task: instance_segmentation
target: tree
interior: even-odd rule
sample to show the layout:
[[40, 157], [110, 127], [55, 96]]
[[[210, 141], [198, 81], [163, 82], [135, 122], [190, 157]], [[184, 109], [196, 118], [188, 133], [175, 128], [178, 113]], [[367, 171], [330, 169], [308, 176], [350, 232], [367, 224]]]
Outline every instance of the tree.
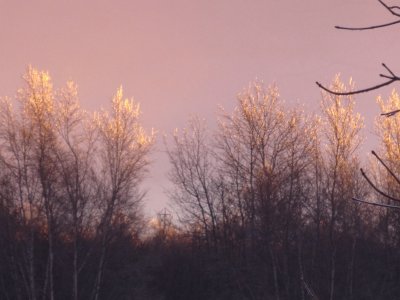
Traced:
[[[139, 188], [149, 162], [148, 155], [155, 137], [145, 133], [139, 122], [140, 106], [131, 100], [123, 100], [120, 88], [112, 102], [112, 114], [104, 111], [92, 118], [80, 108], [76, 85], [70, 81], [61, 90], [54, 90], [48, 73], [29, 67], [23, 78], [26, 85], [18, 91], [18, 106], [14, 107], [12, 99], [2, 97], [0, 109], [0, 182], [2, 189], [0, 193], [0, 223], [6, 228], [0, 232], [1, 262], [5, 262], [0, 269], [1, 298], [29, 299], [69, 297], [75, 299], [92, 296], [98, 298], [106, 261], [111, 255], [107, 256], [107, 249], [123, 242], [127, 252], [137, 245], [137, 236], [142, 227], [143, 220], [140, 203], [143, 195]], [[120, 254], [114, 248], [111, 259]], [[88, 287], [94, 278], [93, 287]]]
[[[351, 229], [354, 225], [354, 219], [358, 215], [356, 205], [352, 204], [347, 201], [355, 194], [361, 193], [355, 170], [358, 170], [360, 163], [356, 154], [357, 149], [361, 143], [360, 132], [363, 126], [363, 120], [359, 114], [354, 113], [354, 100], [351, 95], [344, 97], [343, 96], [327, 93], [323, 95], [322, 107], [325, 119], [325, 123], [323, 127], [324, 139], [326, 144], [323, 170], [325, 174], [324, 191], [324, 197], [327, 201], [329, 237], [330, 249], [330, 293], [329, 300], [334, 298], [336, 270], [336, 254], [339, 238], [341, 234]], [[337, 75], [331, 87], [332, 91], [345, 91], [346, 88]], [[352, 81], [348, 84], [352, 89]], [[352, 294], [348, 295], [351, 299]], [[354, 252], [355, 245], [352, 248]]]
[[[301, 224], [305, 223], [304, 207], [308, 199], [309, 180], [316, 124], [305, 117], [304, 113], [298, 110], [285, 110], [275, 87], [267, 87], [259, 82], [253, 82], [238, 98], [238, 104], [232, 114], [222, 112], [218, 130], [214, 135], [214, 142], [210, 142], [204, 125], [196, 119], [190, 121], [188, 128], [181, 133], [176, 131], [173, 137], [173, 145], [167, 149], [172, 166], [170, 178], [174, 186], [171, 197], [183, 213], [185, 224], [191, 224], [191, 231], [194, 236], [200, 231], [204, 237], [206, 245], [217, 246], [217, 256], [221, 255], [220, 263], [225, 263], [230, 266], [223, 276], [242, 282], [234, 288], [244, 297], [248, 295], [280, 298], [283, 292], [287, 298], [297, 295], [297, 291], [292, 290], [293, 269], [302, 269], [301, 249], [297, 246], [301, 239]], [[299, 264], [294, 267], [291, 263], [293, 248], [298, 258]], [[261, 288], [261, 282], [272, 283], [267, 290]], [[302, 285], [296, 277], [297, 288]], [[243, 284], [242, 275], [246, 278]], [[254, 280], [249, 280], [253, 276]]]
[[[2, 108], [1, 134], [2, 138], [2, 163], [8, 169], [18, 191], [17, 209], [21, 221], [29, 231], [29, 236], [23, 239], [27, 243], [26, 247], [27, 275], [29, 284], [27, 294], [30, 299], [36, 299], [37, 295], [35, 261], [35, 238], [36, 232], [41, 226], [46, 227], [46, 232], [48, 236], [48, 264], [46, 269], [45, 284], [49, 283], [50, 298], [54, 300], [54, 276], [53, 272], [54, 260], [53, 244], [54, 240], [55, 214], [57, 203], [56, 187], [57, 183], [55, 174], [54, 153], [56, 145], [55, 131], [53, 125], [54, 99], [53, 90], [50, 78], [47, 72], [40, 72], [30, 67], [24, 77], [25, 87], [18, 91], [18, 97], [21, 106], [19, 111], [14, 112], [11, 102], [7, 99], [3, 99]], [[45, 217], [45, 224], [41, 223], [43, 212]]]
[[96, 182], [94, 176], [95, 134], [94, 126], [90, 122], [89, 116], [80, 108], [77, 90], [77, 86], [72, 82], [67, 82], [66, 87], [60, 90], [57, 94], [58, 100], [56, 104], [55, 115], [55, 128], [57, 129], [58, 145], [56, 153], [56, 161], [58, 168], [58, 175], [60, 179], [60, 192], [62, 205], [62, 209], [64, 213], [65, 233], [67, 237], [71, 237], [73, 245], [72, 292], [72, 298], [76, 300], [79, 298], [79, 274], [82, 270], [91, 251], [84, 253], [80, 246], [80, 240], [85, 233], [89, 230], [94, 214], [93, 204], [95, 192], [94, 186]]
[[100, 179], [98, 179], [100, 200], [99, 205], [99, 220], [98, 231], [100, 239], [100, 255], [93, 293], [93, 298], [97, 300], [100, 294], [100, 289], [106, 258], [107, 248], [112, 238], [112, 227], [123, 218], [137, 219], [140, 212], [140, 206], [143, 196], [139, 189], [139, 184], [142, 180], [149, 164], [148, 155], [154, 142], [154, 134], [147, 135], [139, 122], [140, 106], [132, 100], [124, 99], [121, 86], [111, 101], [111, 113], [104, 111], [96, 115], [95, 120], [98, 132], [98, 138], [99, 154], [98, 158]]
[[205, 238], [207, 246], [216, 249], [217, 245], [217, 208], [216, 197], [214, 192], [215, 174], [215, 161], [207, 140], [207, 135], [204, 122], [196, 118], [189, 120], [189, 126], [180, 135], [177, 129], [173, 136], [173, 144], [172, 148], [167, 148], [167, 152], [173, 169], [169, 173], [170, 180], [176, 188], [169, 194], [180, 210], [182, 220], [191, 227], [200, 226]]

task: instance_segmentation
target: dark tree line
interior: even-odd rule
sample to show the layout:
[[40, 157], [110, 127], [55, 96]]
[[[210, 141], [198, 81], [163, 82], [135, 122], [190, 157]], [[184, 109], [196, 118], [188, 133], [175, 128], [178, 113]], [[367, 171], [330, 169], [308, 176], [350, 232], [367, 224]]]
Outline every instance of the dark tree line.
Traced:
[[[175, 254], [175, 266], [171, 266], [170, 256], [164, 263], [176, 273], [178, 284], [171, 286], [174, 296], [167, 299], [185, 299], [194, 297], [186, 287], [196, 282], [200, 295], [195, 299], [396, 299], [399, 295], [399, 212], [368, 206], [352, 201], [353, 197], [364, 199], [380, 199], [382, 195], [373, 192], [360, 172], [361, 162], [357, 151], [363, 139], [360, 132], [363, 126], [362, 117], [354, 111], [354, 100], [352, 94], [345, 96], [323, 93], [321, 104], [321, 115], [312, 117], [297, 109], [290, 109], [284, 106], [275, 87], [266, 87], [259, 83], [253, 83], [238, 98], [238, 104], [232, 114], [221, 111], [218, 130], [209, 133], [203, 121], [192, 119], [187, 128], [174, 134], [168, 150], [172, 167], [170, 178], [175, 187], [170, 194], [177, 207], [180, 220], [186, 229], [187, 244], [173, 245], [183, 251]], [[398, 170], [399, 154], [399, 118], [395, 117], [377, 120], [377, 132], [381, 140], [382, 151], [386, 155], [381, 159], [393, 170]], [[392, 185], [394, 178], [379, 164], [370, 164], [369, 169], [377, 187], [396, 197], [399, 191]], [[352, 82], [347, 87], [337, 77], [329, 89], [339, 93], [353, 90]], [[397, 93], [393, 93], [388, 102], [379, 100], [382, 111], [400, 104]], [[184, 267], [179, 264], [180, 259], [190, 260]], [[184, 271], [184, 278], [178, 277]]]
[[[400, 196], [396, 177], [387, 172], [387, 168], [396, 172], [400, 167], [400, 116], [378, 119], [376, 126], [381, 143], [381, 163], [373, 159], [360, 174], [361, 161], [358, 152], [362, 140], [363, 118], [354, 111], [354, 97], [322, 92], [320, 115], [307, 115], [300, 108], [290, 108], [283, 103], [276, 88], [253, 82], [240, 94], [233, 112], [220, 111], [217, 129], [211, 132], [199, 118], [191, 118], [186, 129], [176, 131], [165, 143], [172, 167], [169, 176], [173, 186], [169, 193], [175, 211], [164, 210], [148, 223], [140, 206], [144, 196], [140, 189], [154, 137], [145, 133], [139, 122], [140, 107], [132, 100], [124, 100], [121, 88], [113, 98], [110, 109], [92, 115], [80, 109], [76, 85], [70, 82], [62, 89], [54, 90], [48, 73], [29, 68], [15, 99], [2, 98], [0, 112], [0, 299], [397, 299], [400, 295], [400, 230], [400, 212], [350, 201], [353, 197], [392, 205]], [[399, 96], [394, 91], [388, 101], [377, 99], [383, 112], [400, 106]], [[341, 93], [353, 90], [352, 82], [345, 86], [337, 76], [329, 89]], [[365, 178], [374, 183], [375, 191]]]
[[[292, 123], [291, 114], [275, 108], [276, 93], [272, 89], [267, 92], [256, 84], [239, 97], [239, 103], [233, 115], [224, 115], [217, 133], [212, 134], [212, 141], [205, 139], [197, 120], [191, 123], [191, 129], [174, 138], [174, 146], [168, 151], [173, 167], [170, 178], [177, 188], [172, 195], [183, 216], [190, 235], [198, 236], [203, 231], [203, 246], [210, 254], [210, 242], [213, 254], [201, 255], [203, 249], [198, 249], [194, 261], [202, 260], [204, 285], [202, 298], [231, 299], [399, 299], [399, 190], [400, 128], [398, 115], [400, 104], [398, 94], [394, 91], [386, 103], [378, 98], [383, 118], [376, 121], [377, 132], [381, 140], [380, 155], [373, 151], [374, 160], [369, 163], [367, 172], [363, 169], [358, 173], [360, 166], [357, 150], [360, 142], [359, 132], [362, 126], [362, 119], [353, 112], [353, 95], [372, 91], [399, 81], [400, 77], [386, 65], [382, 64], [387, 74], [379, 74], [384, 81], [370, 87], [356, 90], [351, 86], [347, 89], [336, 79], [330, 88], [316, 82], [324, 92], [322, 104], [322, 117], [317, 121]], [[400, 6], [377, 0], [394, 17], [394, 21], [363, 27], [335, 27], [344, 30], [371, 30], [399, 24]], [[208, 170], [213, 179], [204, 184], [199, 170]], [[291, 140], [300, 127], [303, 135]], [[285, 130], [287, 123], [292, 124], [290, 133]], [[211, 164], [213, 168], [200, 168]]]

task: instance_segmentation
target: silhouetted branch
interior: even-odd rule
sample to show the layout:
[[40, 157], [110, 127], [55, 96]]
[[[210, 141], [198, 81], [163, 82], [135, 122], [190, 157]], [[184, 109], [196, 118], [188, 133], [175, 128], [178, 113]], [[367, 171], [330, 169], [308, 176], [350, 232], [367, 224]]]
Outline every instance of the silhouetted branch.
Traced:
[[395, 12], [394, 9], [399, 9], [400, 11], [400, 7], [398, 6], [388, 6], [384, 1], [380, 0], [378, 0], [389, 12], [395, 16], [400, 17], [400, 14]]
[[[377, 25], [368, 26], [364, 27], [353, 27], [335, 26], [336, 29], [359, 31], [362, 30], [369, 30], [386, 27], [394, 25], [400, 23], [400, 20], [399, 20], [391, 22]], [[391, 14], [397, 17], [400, 17], [400, 13], [395, 12], [395, 8], [396, 9], [400, 10], [400, 7], [398, 6], [388, 6], [384, 1], [380, 0], [378, 0]]]
[[385, 197], [391, 200], [395, 201], [400, 202], [400, 199], [396, 198], [393, 197], [387, 194], [381, 190], [371, 181], [362, 168], [360, 170], [362, 174], [362, 175], [367, 181], [372, 188], [380, 194]]
[[[356, 91], [341, 92], [335, 91], [324, 86], [320, 83], [316, 82], [317, 86], [322, 89], [331, 94], [341, 96], [345, 96], [358, 94], [367, 92], [378, 89], [385, 86], [389, 85], [396, 81], [400, 81], [400, 77], [395, 74], [390, 68], [388, 68], [386, 64], [382, 63], [382, 66], [388, 71], [390, 75], [380, 74], [380, 77], [386, 78], [390, 80], [387, 81], [382, 83], [365, 89], [355, 90]], [[387, 116], [391, 116], [393, 112], [390, 112], [382, 114]]]
[[371, 151], [371, 152], [385, 168], [389, 173], [396, 181], [400, 186], [400, 180], [393, 172], [385, 163], [376, 153], [375, 151]]
[[376, 29], [391, 26], [400, 23], [400, 20], [399, 20], [391, 22], [382, 24], [369, 26], [365, 27], [351, 27], [335, 26], [336, 29], [347, 30], [357, 31], [368, 30]]
[[394, 209], [400, 209], [400, 206], [394, 205], [382, 204], [380, 203], [367, 201], [356, 198], [353, 197], [352, 200], [358, 202], [370, 205], [382, 207]]
[[[392, 76], [392, 78], [396, 78], [397, 77], [391, 69], [384, 63], [382, 63], [382, 65]], [[386, 77], [389, 78], [391, 77]], [[383, 76], [382, 74], [381, 76]]]
[[[390, 73], [390, 75], [380, 74], [380, 78], [381, 77], [388, 79], [388, 81], [378, 84], [368, 88], [347, 92], [336, 92], [324, 86], [318, 82], [316, 82], [319, 88], [320, 88], [331, 94], [341, 96], [353, 95], [357, 94], [364, 93], [378, 89], [391, 84], [396, 81], [400, 81], [400, 77], [396, 75], [384, 64], [382, 64], [385, 69]], [[400, 19], [398, 20], [382, 24], [363, 27], [355, 27], [335, 26], [336, 29], [359, 31], [360, 30], [369, 30], [374, 29], [391, 26], [393, 25], [400, 24]], [[395, 5], [391, 6], [387, 5], [384, 1], [378, 0], [379, 3], [393, 15], [400, 18], [400, 7]], [[386, 113], [382, 113], [383, 116], [390, 117], [394, 115], [400, 111], [400, 109], [396, 111]], [[397, 9], [399, 12], [396, 12]]]
[[367, 92], [378, 89], [385, 86], [389, 85], [394, 82], [398, 80], [400, 80], [399, 78], [394, 78], [388, 81], [374, 86], [369, 88], [358, 90], [346, 92], [337, 92], [323, 86], [321, 83], [317, 82], [316, 83], [318, 87], [326, 91], [331, 94], [341, 96], [345, 96], [358, 94]]
[[381, 113], [382, 116], [390, 117], [395, 115], [396, 114], [400, 112], [400, 109], [399, 109], [385, 113]]
[[[391, 196], [384, 192], [375, 185], [366, 174], [362, 168], [360, 170], [362, 175], [373, 189], [381, 195], [391, 200], [398, 202], [400, 202], [400, 199]], [[375, 202], [371, 202], [363, 200], [356, 198], [353, 197], [352, 200], [371, 205], [383, 207], [396, 209], [400, 209], [400, 206], [394, 205], [383, 204]], [[375, 151], [371, 151], [371, 152], [384, 167], [388, 172], [396, 181], [400, 186], [400, 180], [379, 156]]]

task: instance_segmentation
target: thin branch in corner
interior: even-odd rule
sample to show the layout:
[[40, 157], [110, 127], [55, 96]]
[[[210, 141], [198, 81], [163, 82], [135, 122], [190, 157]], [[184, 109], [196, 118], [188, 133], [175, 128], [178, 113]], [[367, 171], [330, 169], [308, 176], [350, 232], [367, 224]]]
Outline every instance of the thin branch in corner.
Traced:
[[378, 160], [385, 168], [389, 173], [396, 181], [399, 185], [400, 184], [400, 180], [386, 164], [379, 156], [375, 151], [371, 151], [372, 155], [374, 155]]
[[391, 200], [398, 202], [400, 202], [400, 199], [393, 197], [387, 194], [378, 188], [371, 180], [366, 174], [362, 168], [360, 170], [362, 175], [366, 180], [371, 187], [377, 192], [383, 196]]
[[400, 20], [399, 20], [391, 22], [382, 24], [369, 26], [365, 27], [349, 27], [339, 26], [335, 26], [336, 29], [345, 30], [357, 31], [370, 30], [386, 27], [398, 24], [400, 23]]
[[380, 0], [377, 1], [380, 2], [389, 12], [395, 16], [400, 17], [400, 14], [395, 12], [394, 10], [396, 9], [400, 10], [400, 7], [398, 6], [388, 6], [384, 1]]
[[[396, 20], [398, 21], [394, 21], [387, 23], [363, 27], [351, 27], [339, 26], [335, 26], [336, 29], [347, 30], [357, 31], [366, 30], [371, 30], [390, 26], [395, 25], [400, 23], [400, 20]], [[400, 6], [388, 6], [384, 1], [380, 0], [377, 1], [384, 6], [391, 14], [397, 17], [400, 17], [400, 13], [398, 13], [394, 10], [400, 10]]]
[[394, 205], [383, 204], [381, 203], [367, 201], [356, 198], [353, 197], [352, 200], [358, 202], [366, 204], [375, 206], [388, 208], [393, 209], [400, 209], [400, 206]]

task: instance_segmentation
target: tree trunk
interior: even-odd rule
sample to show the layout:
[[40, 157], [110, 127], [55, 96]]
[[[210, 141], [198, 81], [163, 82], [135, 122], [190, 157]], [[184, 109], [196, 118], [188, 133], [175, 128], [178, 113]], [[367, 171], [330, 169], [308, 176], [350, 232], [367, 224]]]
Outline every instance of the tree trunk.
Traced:
[[273, 275], [274, 283], [275, 295], [275, 299], [278, 300], [280, 299], [279, 287], [278, 282], [278, 275], [276, 261], [275, 256], [272, 249], [271, 245], [269, 243], [269, 250], [271, 259]]
[[349, 266], [349, 279], [348, 283], [349, 293], [349, 298], [347, 299], [352, 300], [353, 298], [353, 294], [354, 276], [354, 268], [356, 252], [356, 242], [357, 242], [356, 238], [354, 238], [352, 243], [351, 258]]
[[91, 299], [98, 300], [99, 298], [101, 283], [103, 274], [104, 266], [106, 251], [106, 235], [105, 232], [102, 238], [101, 253], [99, 261], [97, 273], [95, 281], [95, 285], [93, 290]]
[[74, 300], [78, 300], [78, 258], [77, 239], [77, 229], [76, 220], [74, 220], [74, 235], [73, 248], [74, 246], [73, 253], [74, 257], [73, 258], [73, 298]]
[[34, 230], [33, 226], [31, 226], [30, 231], [30, 235], [28, 249], [28, 254], [29, 274], [29, 295], [31, 300], [36, 300], [35, 276], [34, 255]]
[[49, 225], [49, 237], [48, 235], [49, 241], [49, 278], [50, 300], [54, 300], [54, 270], [53, 272], [54, 264], [54, 249], [53, 244], [54, 240], [53, 233], [53, 229], [50, 220]]
[[330, 283], [330, 298], [328, 299], [333, 300], [334, 298], [333, 299], [334, 295], [335, 281], [335, 276], [336, 254], [336, 247], [333, 247], [335, 248], [331, 250], [331, 266]]

